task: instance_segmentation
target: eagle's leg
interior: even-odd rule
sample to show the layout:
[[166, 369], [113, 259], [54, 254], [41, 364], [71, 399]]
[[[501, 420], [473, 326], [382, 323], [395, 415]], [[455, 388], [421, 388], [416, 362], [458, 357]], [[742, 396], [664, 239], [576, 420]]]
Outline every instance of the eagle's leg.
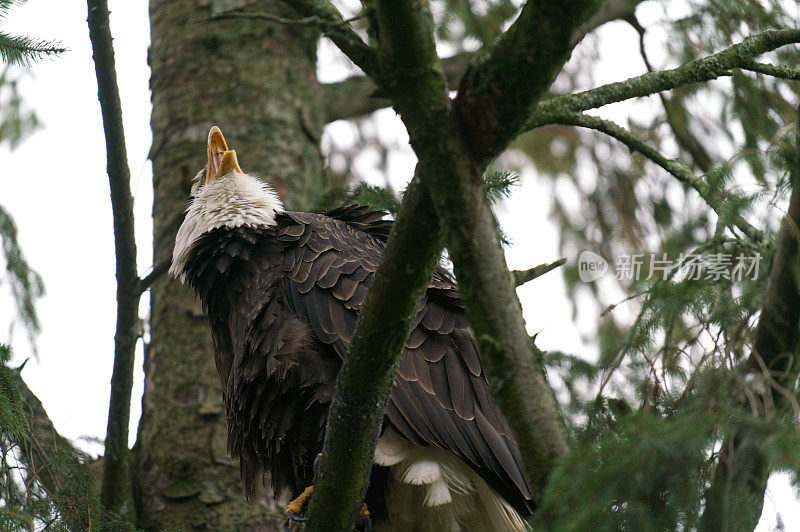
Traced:
[[286, 507], [287, 521], [284, 525], [284, 530], [294, 531], [299, 530], [303, 522], [307, 522], [308, 518], [304, 516], [306, 506], [310, 497], [313, 492], [313, 486], [309, 486], [296, 498], [289, 503]]
[[[284, 530], [294, 532], [300, 530], [304, 522], [308, 521], [308, 518], [304, 516], [305, 510], [314, 488], [313, 485], [305, 488], [303, 492], [286, 506], [287, 522], [283, 525]], [[359, 520], [356, 529], [365, 532], [372, 532], [373, 528], [369, 510], [366, 504], [363, 504], [359, 514]], [[315, 475], [317, 474], [322, 453], [319, 453], [314, 461], [313, 467]]]

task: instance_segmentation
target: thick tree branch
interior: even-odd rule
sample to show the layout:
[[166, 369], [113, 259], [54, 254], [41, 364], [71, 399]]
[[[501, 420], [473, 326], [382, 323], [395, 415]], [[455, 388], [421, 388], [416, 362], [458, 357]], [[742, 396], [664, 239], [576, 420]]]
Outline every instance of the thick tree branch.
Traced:
[[[353, 343], [345, 360], [330, 413], [323, 455], [310, 510], [312, 531], [351, 530], [365, 492], [386, 403], [402, 348], [417, 310], [416, 303], [429, 282], [433, 264], [441, 251], [438, 232], [430, 230], [439, 226], [423, 183], [417, 183], [427, 172], [450, 174], [453, 167], [463, 169], [468, 162], [460, 153], [457, 140], [448, 129], [448, 99], [446, 82], [440, 68], [432, 37], [432, 21], [426, 2], [404, 1], [375, 3], [379, 49], [380, 86], [392, 97], [395, 107], [407, 123], [411, 142], [419, 156], [418, 175], [407, 192], [398, 217], [399, 224], [405, 215], [404, 225], [395, 224], [355, 330]], [[396, 314], [376, 303], [384, 299], [373, 298], [378, 290], [398, 290], [395, 306], [402, 311]], [[368, 399], [360, 389], [371, 390], [374, 395]], [[402, 46], [402, 54], [393, 53]], [[409, 263], [409, 256], [417, 258]]]
[[[322, 85], [324, 106], [326, 113], [325, 122], [329, 123], [336, 120], [356, 118], [393, 105], [390, 98], [367, 76], [356, 75], [342, 81]], [[441, 66], [449, 87], [457, 87], [473, 54], [465, 52], [451, 57], [442, 59]]]
[[497, 156], [521, 130], [530, 108], [550, 86], [574, 48], [573, 34], [602, 5], [600, 0], [578, 0], [570, 2], [553, 2], [545, 0], [529, 0], [524, 5], [516, 21], [489, 49], [479, 54], [471, 64], [463, 78], [454, 106], [463, 126], [467, 142], [476, 159], [484, 161]]
[[[693, 174], [690, 168], [674, 160], [668, 159], [657, 150], [629, 131], [612, 121], [589, 115], [575, 113], [558, 117], [556, 123], [560, 124], [577, 126], [592, 129], [606, 134], [620, 141], [630, 149], [640, 153], [667, 171], [682, 183], [695, 189], [711, 208], [720, 215], [724, 214], [726, 207], [727, 195], [714, 187], [709, 186], [701, 179]], [[763, 232], [751, 225], [738, 214], [732, 221], [733, 225], [738, 228], [754, 242], [761, 242], [764, 238]]]
[[[430, 192], [438, 216], [447, 222], [447, 242], [459, 280], [461, 294], [480, 344], [486, 370], [497, 400], [515, 430], [536, 498], [540, 498], [554, 460], [567, 452], [564, 426], [540, 363], [531, 351], [521, 312], [485, 193], [481, 170], [487, 159], [475, 157], [463, 140], [461, 124], [450, 110], [447, 86], [435, 49], [432, 34], [433, 22], [426, 3], [409, 0], [375, 1], [375, 32], [379, 47], [380, 87], [387, 93], [407, 127], [411, 144], [419, 158], [418, 177]], [[310, 511], [312, 530], [341, 530], [351, 528], [358, 505], [348, 497], [342, 497], [340, 506], [331, 503], [342, 490], [362, 495], [377, 438], [385, 398], [370, 398], [369, 413], [363, 410], [364, 396], [350, 396], [340, 390], [333, 404], [324, 453]], [[347, 357], [342, 375], [370, 375], [379, 382], [386, 374], [375, 374], [376, 352], [385, 354], [380, 367], [393, 369], [400, 355], [385, 348], [392, 343], [387, 331], [405, 331], [404, 320], [413, 319], [413, 313], [380, 322], [384, 347], [371, 350], [371, 358]], [[538, 59], [545, 79], [536, 78], [541, 91], [531, 93], [532, 98], [546, 90], [567, 54]], [[369, 419], [376, 425], [357, 446], [351, 440], [362, 419]], [[404, 290], [417, 295], [424, 285], [405, 285]], [[565, 29], [565, 41], [581, 20], [571, 16], [574, 26]], [[356, 335], [377, 334], [357, 329]], [[357, 415], [353, 415], [344, 407], [349, 403]], [[428, 272], [415, 279], [427, 281]], [[367, 318], [359, 317], [359, 329]]]
[[112, 375], [100, 502], [109, 510], [130, 516], [135, 508], [132, 499], [132, 486], [128, 460], [128, 433], [135, 347], [138, 337], [138, 308], [141, 294], [136, 263], [136, 246], [134, 234], [133, 202], [130, 189], [130, 173], [128, 165], [119, 93], [116, 77], [114, 56], [107, 0], [88, 0], [88, 25], [98, 86], [98, 95], [102, 112], [107, 154], [107, 168], [111, 192], [116, 254], [117, 304], [114, 362]]
[[[356, 75], [343, 81], [323, 85], [323, 97], [327, 123], [337, 120], [354, 118], [391, 106], [391, 100], [383, 94], [368, 76]], [[605, 23], [630, 17], [634, 12], [636, 6], [643, 0], [607, 0], [589, 21], [573, 32], [572, 41], [577, 44], [584, 36]], [[454, 56], [441, 59], [441, 65], [451, 91], [458, 87], [469, 64], [476, 54], [472, 52], [463, 52]]]
[[[315, 481], [315, 489], [311, 504], [311, 530], [341, 531], [352, 530], [359, 505], [363, 499], [372, 467], [372, 461], [389, 394], [392, 388], [401, 351], [411, 330], [418, 306], [442, 249], [439, 225], [429, 194], [416, 176], [409, 186], [359, 316], [354, 335], [337, 381], [336, 392], [332, 401], [325, 442], [324, 457]], [[384, 301], [392, 301], [393, 305], [384, 305]]]
[[800, 42], [800, 30], [790, 29], [770, 30], [745, 39], [740, 43], [710, 56], [692, 61], [675, 69], [649, 73], [623, 81], [612, 83], [574, 94], [556, 97], [539, 103], [533, 107], [530, 117], [525, 126], [526, 130], [557, 122], [559, 117], [571, 113], [580, 112], [633, 98], [646, 96], [687, 84], [707, 81], [729, 75], [731, 69], [752, 67], [754, 57], [786, 45]]
[[[782, 223], [771, 265], [768, 282], [756, 331], [753, 349], [747, 363], [747, 372], [757, 377], [756, 381], [762, 383], [776, 406], [783, 411], [778, 415], [787, 415], [786, 400], [770, 383], [774, 382], [779, 387], [794, 389], [800, 369], [798, 358], [800, 339], [800, 282], [797, 265], [800, 260], [800, 185], [797, 181], [800, 176], [795, 175], [788, 211]], [[742, 436], [737, 434], [728, 439], [721, 448], [719, 461], [707, 497], [702, 530], [731, 529], [753, 529], [761, 517], [767, 480], [772, 468], [759, 453], [748, 452], [746, 445], [742, 445]], [[743, 492], [750, 505], [749, 509], [736, 508], [736, 514], [747, 516], [748, 521], [731, 523], [729, 517], [733, 510], [730, 506], [734, 491]], [[798, 142], [800, 147], [800, 121], [798, 127]], [[800, 168], [800, 150], [797, 163]]]

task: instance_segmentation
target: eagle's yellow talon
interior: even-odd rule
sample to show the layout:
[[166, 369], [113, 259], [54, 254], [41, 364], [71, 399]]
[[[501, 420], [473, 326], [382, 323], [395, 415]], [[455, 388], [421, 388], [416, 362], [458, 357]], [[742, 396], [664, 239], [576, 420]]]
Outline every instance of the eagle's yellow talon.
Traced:
[[293, 512], [296, 516], [300, 516], [303, 512], [306, 505], [313, 491], [313, 486], [309, 486], [295, 499], [290, 502], [285, 508], [286, 513]]
[[372, 532], [373, 528], [370, 513], [366, 504], [363, 504], [359, 514], [359, 519], [357, 525], [361, 531], [366, 532]]

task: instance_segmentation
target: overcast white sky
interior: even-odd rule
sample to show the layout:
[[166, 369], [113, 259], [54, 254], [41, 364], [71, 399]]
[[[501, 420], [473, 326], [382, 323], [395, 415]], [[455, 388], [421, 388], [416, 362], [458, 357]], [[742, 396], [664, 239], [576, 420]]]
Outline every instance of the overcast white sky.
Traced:
[[[35, 110], [44, 126], [12, 152], [0, 146], [0, 203], [13, 214], [19, 229], [19, 238], [29, 263], [43, 276], [47, 293], [38, 305], [43, 330], [38, 340], [39, 359], [30, 361], [22, 375], [44, 404], [59, 431], [69, 439], [104, 438], [112, 361], [115, 313], [114, 247], [102, 125], [86, 24], [86, 3], [75, 0], [32, 0], [13, 10], [2, 27], [6, 31], [61, 41], [70, 50], [60, 58], [39, 62], [20, 85], [27, 104]], [[135, 203], [139, 271], [145, 273], [151, 263], [152, 169], [147, 157], [151, 139], [150, 128], [149, 70], [146, 60], [149, 33], [148, 6], [144, 0], [109, 1]], [[550, 186], [537, 185], [533, 171], [522, 174], [522, 184], [497, 212], [513, 244], [506, 255], [511, 268], [525, 268], [558, 259], [556, 230], [548, 220]], [[542, 281], [530, 283], [519, 290], [529, 331], [540, 333], [536, 342], [542, 349], [556, 349], [593, 356], [592, 348], [581, 342], [559, 274], [550, 274]], [[603, 77], [598, 83], [621, 79], [645, 71], [636, 51], [637, 35], [623, 23], [601, 28]], [[784, 474], [772, 479], [760, 530], [774, 529], [776, 507], [790, 529], [800, 529], [800, 508]], [[142, 378], [141, 353], [138, 349], [130, 435], [133, 444], [139, 417]], [[17, 363], [32, 355], [24, 333], [18, 327], [12, 338]], [[13, 313], [6, 287], [0, 285], [0, 327], [5, 327]], [[413, 157], [400, 157], [392, 179], [407, 180], [413, 169]], [[405, 135], [386, 110], [381, 124], [390, 138]], [[632, 109], [623, 105], [604, 111], [612, 117], [625, 117]], [[102, 453], [102, 445], [85, 441], [76, 442], [91, 452]], [[340, 70], [325, 67], [320, 73], [328, 80], [342, 75]], [[660, 16], [660, 11], [643, 6], [641, 18]], [[346, 124], [333, 124], [338, 136], [348, 133]], [[594, 317], [577, 315], [587, 321], [582, 330], [589, 331]], [[142, 315], [146, 315], [150, 304], [146, 296], [142, 302]], [[368, 173], [368, 160], [362, 171]]]

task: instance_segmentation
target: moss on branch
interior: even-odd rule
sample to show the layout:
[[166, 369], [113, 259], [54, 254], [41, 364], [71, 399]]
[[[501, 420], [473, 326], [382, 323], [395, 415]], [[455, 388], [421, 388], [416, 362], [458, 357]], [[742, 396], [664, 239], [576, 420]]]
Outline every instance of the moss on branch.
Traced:
[[761, 68], [762, 72], [783, 73], [782, 78], [789, 74], [788, 70], [775, 67], [769, 69], [754, 62], [755, 57], [789, 44], [800, 43], [800, 30], [793, 29], [768, 30], [760, 34], [746, 38], [741, 42], [713, 55], [695, 60], [674, 69], [648, 73], [623, 81], [611, 83], [590, 90], [549, 99], [535, 105], [530, 112], [530, 117], [525, 125], [526, 130], [557, 122], [563, 117], [572, 113], [580, 112], [629, 99], [646, 96], [689, 84], [712, 80], [722, 76], [728, 76], [734, 68], [754, 69]]
[[[427, 190], [416, 176], [409, 186], [358, 319], [350, 347], [337, 381], [336, 391], [332, 400], [323, 456], [310, 507], [311, 521], [309, 525], [311, 531], [331, 531], [352, 530], [367, 487], [375, 448], [402, 349], [411, 330], [420, 299], [424, 293], [441, 252], [441, 241], [437, 218]], [[429, 231], [419, 231], [420, 225], [428, 227]], [[383, 301], [392, 301], [393, 305], [384, 305]]]
[[524, 5], [516, 21], [491, 47], [477, 55], [464, 76], [455, 105], [470, 148], [476, 159], [485, 161], [498, 155], [522, 129], [530, 108], [548, 89], [568, 58], [575, 44], [574, 34], [603, 3], [598, 0], [578, 0], [570, 2], [553, 2], [546, 0], [529, 0]]

